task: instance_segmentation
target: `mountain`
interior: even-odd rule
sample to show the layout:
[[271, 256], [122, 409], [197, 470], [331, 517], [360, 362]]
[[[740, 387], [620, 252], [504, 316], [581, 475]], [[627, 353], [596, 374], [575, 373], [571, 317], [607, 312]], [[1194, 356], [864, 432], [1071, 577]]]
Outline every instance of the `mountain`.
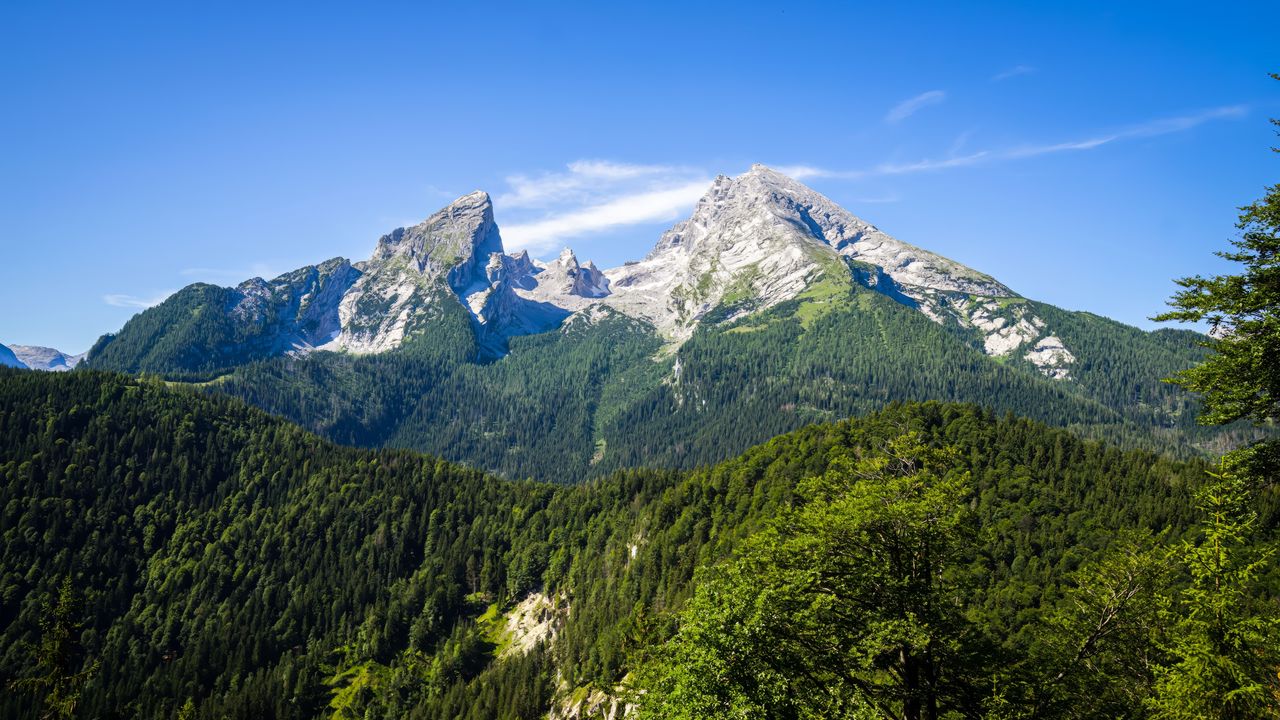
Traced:
[[[253, 278], [232, 289], [195, 283], [135, 317], [116, 335], [104, 336], [89, 353], [90, 366], [172, 374], [210, 374], [262, 358], [324, 350], [368, 354], [390, 351], [429, 332], [457, 302], [469, 312], [479, 346], [490, 358], [503, 354], [509, 336], [545, 331], [558, 325], [570, 313], [553, 300], [600, 292], [590, 281], [558, 287], [556, 281], [581, 271], [575, 267], [535, 264], [526, 255], [505, 256], [488, 194], [478, 191], [462, 197], [415, 226], [397, 229], [380, 238], [370, 259], [355, 263], [339, 257], [267, 280]], [[584, 278], [600, 274], [590, 266], [580, 272]], [[537, 278], [545, 273], [550, 283], [539, 283]]]
[[32, 369], [60, 372], [68, 371], [76, 367], [85, 358], [86, 353], [71, 355], [52, 348], [38, 346], [18, 345], [10, 345], [10, 349], [25, 366]]
[[[1098, 558], [1127, 531], [1160, 531], [1175, 543], [1193, 520], [1190, 499], [1207, 466], [1143, 452], [1125, 452], [1029, 421], [965, 406], [934, 403], [894, 407], [864, 418], [806, 427], [716, 465], [691, 472], [627, 470], [576, 487], [505, 481], [412, 452], [338, 447], [224, 395], [203, 394], [150, 379], [90, 371], [58, 374], [0, 371], [0, 610], [0, 682], [39, 670], [30, 658], [64, 577], [83, 604], [70, 622], [84, 622], [65, 647], [69, 674], [97, 660], [99, 668], [81, 688], [79, 711], [88, 717], [177, 717], [245, 717], [361, 717], [502, 718], [585, 717], [584, 704], [613, 702], [604, 694], [668, 639], [704, 568], [734, 554], [750, 536], [793, 505], [802, 484], [878, 450], [908, 428], [932, 447], [952, 447], [958, 475], [970, 482], [976, 553], [963, 559], [974, 583], [954, 599], [973, 621], [968, 682], [979, 700], [1028, 669], [1043, 669], [1048, 615], [1073, 603], [1062, 595], [1075, 570]], [[35, 695], [13, 689], [0, 694], [0, 717], [35, 718], [42, 712]], [[1261, 526], [1274, 527], [1274, 503]]]
[[833, 259], [843, 256], [874, 265], [901, 287], [910, 289], [902, 295], [933, 310], [937, 304], [931, 297], [940, 292], [1007, 298], [1015, 294], [988, 276], [892, 238], [803, 185], [764, 166], [756, 165], [738, 178], [719, 177], [697, 205], [692, 216], [665, 233], [645, 260], [606, 272], [618, 294], [617, 306], [633, 306], [654, 319], [656, 325], [675, 335], [688, 335], [688, 326], [704, 316], [729, 294], [753, 299], [752, 309], [764, 309], [798, 296], [826, 274], [833, 272]]
[[4, 345], [0, 344], [0, 367], [26, 368], [27, 367], [10, 348]]
[[[739, 177], [718, 177], [689, 218], [665, 233], [645, 259], [602, 272], [567, 249], [554, 262], [533, 262], [526, 253], [505, 255], [488, 194], [478, 191], [462, 197], [418, 225], [383, 235], [369, 260], [353, 264], [340, 257], [295, 271], [268, 282], [256, 277], [231, 290], [193, 284], [98, 345], [92, 353], [95, 366], [153, 372], [214, 371], [262, 357], [327, 349], [362, 354], [390, 351], [428, 330], [443, 305], [457, 301], [470, 311], [480, 347], [491, 356], [503, 355], [510, 337], [546, 331], [588, 308], [608, 307], [651, 324], [668, 343], [678, 347], [718, 305], [732, 303], [735, 311], [717, 319], [725, 323], [800, 296], [857, 280], [943, 324], [954, 324], [979, 334], [987, 354], [1003, 358], [1022, 348], [1022, 357], [1055, 379], [1067, 379], [1075, 356], [1011, 290], [987, 275], [889, 236], [805, 186], [760, 164]], [[209, 309], [149, 338], [161, 345], [191, 322], [207, 329], [213, 340], [198, 357], [111, 349], [139, 344], [150, 313], [166, 318], [194, 305]]]
[[575, 481], [640, 464], [685, 467], [717, 462], [768, 438], [811, 423], [868, 412], [894, 401], [942, 400], [981, 403], [1129, 446], [1172, 448], [1188, 454], [1238, 443], [1244, 430], [1197, 427], [1194, 400], [1160, 381], [1203, 357], [1199, 335], [1183, 330], [1144, 331], [1090, 314], [1066, 311], [1022, 296], [989, 276], [890, 236], [792, 179], [758, 164], [737, 178], [718, 177], [687, 219], [670, 228], [644, 259], [603, 271], [568, 250], [549, 262], [504, 252], [490, 197], [481, 191], [464, 196], [419, 224], [380, 237], [370, 259], [355, 263], [339, 258], [267, 281], [255, 278], [235, 288], [191, 285], [99, 341], [87, 358], [88, 367], [158, 374], [240, 397], [342, 443], [415, 448], [510, 476]]

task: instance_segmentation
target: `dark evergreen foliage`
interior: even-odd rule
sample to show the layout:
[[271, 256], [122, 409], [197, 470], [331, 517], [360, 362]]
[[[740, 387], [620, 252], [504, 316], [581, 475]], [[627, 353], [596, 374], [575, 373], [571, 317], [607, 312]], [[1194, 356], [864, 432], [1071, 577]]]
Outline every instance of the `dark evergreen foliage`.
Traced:
[[[1068, 575], [1110, 545], [1118, 529], [1135, 527], [1177, 534], [1190, 523], [1190, 494], [1202, 475], [1202, 465], [1110, 448], [1037, 423], [958, 404], [905, 405], [862, 419], [811, 427], [777, 438], [733, 460], [694, 473], [630, 470], [572, 487], [503, 481], [408, 451], [340, 448], [232, 399], [96, 371], [54, 375], [8, 370], [0, 375], [0, 671], [7, 680], [25, 675], [32, 661], [24, 648], [39, 641], [40, 609], [67, 576], [86, 598], [81, 639], [87, 661], [102, 663], [79, 697], [85, 716], [172, 717], [188, 703], [195, 717], [312, 717], [323, 714], [387, 717], [541, 717], [558, 675], [571, 687], [612, 689], [645, 651], [672, 631], [674, 616], [692, 594], [696, 568], [724, 559], [794, 500], [797, 482], [823, 474], [835, 458], [866, 452], [911, 429], [930, 445], [954, 446], [973, 483], [972, 507], [980, 532], [968, 613], [991, 639], [993, 663], [1024, 656], [1036, 648], [1038, 618], [1061, 603]], [[571, 609], [554, 645], [519, 658], [498, 660], [485, 610], [500, 611], [533, 590], [564, 600]], [[10, 693], [0, 703], [4, 717], [35, 717], [37, 697]]]
[[[249, 362], [200, 386], [210, 391], [235, 395], [336, 441], [369, 447], [390, 446], [421, 450], [509, 477], [574, 482], [630, 467], [688, 468], [720, 461], [779, 434], [807, 425], [871, 412], [895, 401], [943, 400], [976, 403], [1026, 416], [1127, 447], [1145, 447], [1187, 456], [1226, 449], [1254, 435], [1247, 428], [1208, 429], [1195, 425], [1195, 400], [1160, 381], [1204, 357], [1197, 334], [1181, 331], [1146, 332], [1098, 317], [1035, 304], [1035, 311], [1050, 321], [1077, 356], [1071, 380], [1054, 382], [1021, 358], [1001, 363], [984, 354], [976, 337], [935, 324], [919, 312], [855, 283], [823, 302], [799, 299], [729, 324], [706, 323], [673, 356], [666, 353], [647, 325], [613, 312], [593, 324], [579, 318], [559, 330], [513, 339], [506, 358], [481, 362], [464, 308], [447, 298], [443, 316], [399, 350], [367, 357], [320, 352], [303, 358], [281, 357]], [[143, 366], [112, 359], [138, 341], [115, 341], [90, 364], [132, 371]], [[141, 315], [129, 325], [149, 326]]]

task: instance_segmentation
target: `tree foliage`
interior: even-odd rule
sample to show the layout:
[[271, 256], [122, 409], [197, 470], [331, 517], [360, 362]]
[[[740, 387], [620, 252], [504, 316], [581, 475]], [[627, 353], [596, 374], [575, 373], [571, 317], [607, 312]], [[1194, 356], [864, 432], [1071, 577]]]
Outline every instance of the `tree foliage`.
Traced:
[[[1262, 198], [1242, 208], [1237, 225], [1241, 236], [1231, 242], [1235, 249], [1217, 252], [1220, 257], [1242, 266], [1237, 274], [1186, 277], [1177, 281], [1182, 288], [1169, 302], [1173, 309], [1155, 319], [1209, 323], [1211, 337], [1204, 344], [1212, 351], [1204, 361], [1174, 376], [1172, 381], [1202, 396], [1204, 404], [1203, 423], [1222, 424], [1244, 419], [1272, 427], [1280, 417], [1280, 184], [1267, 187]], [[1255, 459], [1267, 467], [1260, 471], [1270, 475], [1280, 466], [1280, 446], [1274, 440], [1251, 449]]]
[[552, 332], [511, 339], [509, 355], [496, 362], [481, 357], [466, 308], [450, 293], [435, 296], [440, 312], [396, 351], [365, 356], [326, 352], [283, 358], [272, 341], [280, 319], [233, 321], [224, 310], [236, 292], [197, 284], [141, 314], [90, 354], [87, 367], [162, 374], [166, 379], [191, 381], [207, 391], [234, 395], [343, 444], [413, 448], [514, 478], [572, 482], [634, 467], [690, 468], [720, 462], [770, 438], [807, 425], [872, 412], [892, 402], [936, 400], [980, 403], [1129, 447], [1144, 447], [1189, 456], [1227, 444], [1241, 430], [1197, 427], [1195, 399], [1159, 380], [1201, 359], [1197, 333], [1170, 329], [1150, 333], [1086, 313], [1069, 312], [1043, 304], [1017, 300], [1045, 320], [1076, 357], [1069, 381], [1050, 380], [1018, 354], [1002, 360], [987, 356], [978, 330], [936, 324], [917, 309], [854, 281], [819, 301], [804, 297], [738, 318], [733, 303], [716, 308], [678, 350], [666, 352], [651, 326], [615, 312], [587, 321], [581, 317]]
[[31, 666], [25, 675], [9, 682], [10, 689], [20, 693], [32, 693], [38, 695], [44, 706], [43, 718], [69, 718], [74, 717], [84, 684], [98, 671], [99, 661], [85, 661], [79, 635], [85, 625], [80, 617], [81, 608], [70, 578], [66, 576], [57, 587], [55, 598], [45, 602], [39, 624], [40, 637], [38, 645], [31, 647]]
[[966, 626], [960, 568], [971, 553], [974, 527], [966, 496], [972, 492], [968, 475], [953, 469], [948, 452], [928, 447], [910, 432], [889, 442], [881, 452], [865, 457], [837, 456], [827, 472], [800, 485], [797, 508], [785, 513], [749, 543], [741, 558], [703, 577], [680, 630], [657, 663], [647, 668], [646, 693], [640, 699], [641, 717], [686, 718], [933, 718], [966, 702], [962, 680], [968, 672], [959, 651]]
[[[858, 610], [879, 629], [857, 642], [913, 643], [925, 621], [938, 630], [939, 708], [985, 708], [996, 679], [1012, 701], [1032, 696], [1020, 690], [1061, 671], [1044, 647], [1045, 617], [1067, 602], [1073, 576], [1108, 553], [1125, 527], [1167, 532], [1172, 543], [1195, 521], [1190, 501], [1204, 464], [1109, 447], [1027, 420], [964, 405], [930, 403], [895, 406], [864, 418], [812, 426], [781, 436], [718, 465], [688, 472], [631, 469], [575, 486], [504, 481], [409, 451], [341, 448], [232, 399], [99, 371], [55, 374], [0, 371], [0, 673], [5, 681], [27, 674], [31, 655], [21, 648], [39, 643], [42, 604], [67, 575], [83, 590], [85, 660], [102, 664], [79, 698], [85, 716], [311, 718], [336, 712], [373, 717], [541, 717], [560, 686], [609, 693], [682, 626], [682, 610], [698, 592], [697, 571], [741, 554], [762, 561], [842, 550], [841, 537], [821, 529], [829, 520], [841, 533], [871, 533], [880, 500], [900, 496], [905, 508], [946, 507], [945, 527], [972, 528], [973, 535], [945, 535], [952, 571], [896, 586], [903, 593], [924, 593], [934, 578], [935, 597], [958, 603], [962, 624], [941, 600], [930, 616], [905, 617], [901, 605]], [[563, 606], [554, 641], [524, 656], [503, 656], [502, 614], [533, 591]], [[845, 645], [859, 682], [884, 681], [883, 702], [906, 702], [892, 683], [893, 653]], [[915, 472], [902, 463], [868, 466], [905, 433], [928, 450], [895, 453], [924, 458]], [[0, 695], [0, 716], [33, 719], [41, 712], [36, 694]], [[833, 574], [845, 565], [870, 574], [889, 568], [838, 554], [813, 566]], [[748, 540], [780, 519], [799, 524], [773, 529], [774, 551]], [[841, 597], [865, 597], [867, 588], [851, 581], [838, 587]], [[799, 607], [813, 613], [849, 612], [830, 602]], [[781, 577], [812, 578], [794, 563]], [[770, 597], [805, 599], [786, 586]], [[949, 447], [955, 450], [936, 462], [929, 453]]]
[[1229, 471], [1212, 475], [1215, 481], [1200, 491], [1198, 504], [1204, 516], [1196, 537], [1185, 539], [1174, 553], [1191, 578], [1188, 586], [1173, 594], [1162, 614], [1166, 630], [1161, 639], [1169, 660], [1157, 666], [1156, 693], [1149, 701], [1154, 718], [1173, 720], [1210, 719], [1280, 718], [1280, 613], [1274, 589], [1261, 584], [1266, 570], [1275, 560], [1275, 547], [1270, 543], [1258, 543], [1254, 499], [1243, 480]]

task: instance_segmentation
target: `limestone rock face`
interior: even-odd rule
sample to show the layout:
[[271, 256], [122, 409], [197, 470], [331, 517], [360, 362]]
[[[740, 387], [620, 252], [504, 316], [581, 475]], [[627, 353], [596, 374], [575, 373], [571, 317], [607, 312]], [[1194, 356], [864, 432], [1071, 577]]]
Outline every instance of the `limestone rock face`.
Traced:
[[273, 343], [279, 353], [305, 352], [331, 341], [341, 328], [337, 309], [342, 297], [360, 277], [360, 272], [344, 258], [334, 258], [317, 265], [303, 267], [268, 281], [258, 278], [247, 280], [236, 287], [229, 313], [239, 323], [245, 326], [267, 328], [274, 337]]
[[11, 367], [23, 369], [28, 369], [27, 367], [10, 348], [4, 345], [0, 345], [0, 367]]
[[664, 336], [677, 343], [688, 337], [707, 313], [729, 301], [737, 308], [726, 316], [729, 320], [799, 297], [820, 282], [839, 282], [849, 278], [916, 309], [939, 324], [953, 323], [979, 334], [979, 346], [991, 356], [1005, 357], [1045, 335], [1045, 323], [1029, 311], [1015, 292], [989, 276], [944, 257], [893, 238], [804, 185], [763, 165], [756, 165], [740, 177], [718, 177], [689, 218], [668, 230], [643, 260], [605, 271], [613, 293], [601, 302], [653, 323]]
[[576, 312], [594, 304], [598, 300], [611, 294], [610, 281], [591, 261], [581, 265], [572, 250], [565, 248], [557, 259], [547, 262], [528, 261], [527, 252], [513, 257], [512, 263], [519, 268], [520, 274], [516, 283], [517, 293], [522, 297], [535, 302], [549, 304], [571, 312]]
[[677, 342], [690, 336], [701, 318], [727, 298], [744, 301], [744, 310], [758, 311], [797, 296], [822, 275], [845, 272], [833, 249], [814, 233], [792, 193], [800, 185], [762, 166], [754, 166], [750, 172], [736, 178], [718, 177], [698, 203], [691, 217], [668, 230], [643, 260], [604, 272], [614, 293], [604, 302], [622, 311], [652, 322], [662, 334]]
[[462, 297], [473, 294], [487, 282], [486, 270], [492, 254], [501, 252], [501, 241], [493, 215], [492, 203], [487, 193], [477, 191], [460, 198], [415, 226], [398, 229], [380, 238], [371, 259], [359, 264], [360, 276], [342, 296], [337, 305], [338, 331], [322, 348], [362, 353], [379, 352], [397, 348], [413, 331], [424, 327], [440, 314], [439, 298], [452, 292]]
[[1074, 356], [1024, 299], [988, 275], [892, 237], [799, 182], [760, 164], [740, 176], [716, 178], [688, 218], [669, 228], [643, 259], [602, 271], [565, 248], [555, 260], [540, 261], [523, 252], [506, 255], [489, 195], [481, 190], [462, 196], [420, 223], [381, 236], [369, 260], [352, 264], [341, 257], [266, 281], [255, 277], [235, 288], [226, 313], [274, 353], [303, 353], [318, 349], [372, 354], [392, 350], [432, 324], [456, 301], [470, 314], [480, 350], [494, 357], [504, 354], [509, 338], [562, 326], [587, 326], [616, 313], [651, 327], [673, 347], [686, 340], [714, 309], [715, 322], [731, 321], [793, 299], [836, 298], [854, 282], [916, 309], [937, 323], [956, 325], [990, 356], [1024, 358], [1051, 378], [1066, 379]]
[[1037, 367], [1042, 373], [1051, 378], [1060, 380], [1070, 378], [1070, 365], [1075, 362], [1075, 356], [1065, 347], [1060, 339], [1052, 335], [1040, 339], [1023, 357]]
[[[0, 365], [23, 366], [31, 369], [58, 372], [64, 372], [73, 369], [84, 357], [84, 353], [72, 355], [49, 347], [14, 344], [7, 347], [11, 355], [18, 361], [20, 365], [13, 365], [0, 356]], [[4, 350], [0, 349], [0, 355], [4, 355]]]

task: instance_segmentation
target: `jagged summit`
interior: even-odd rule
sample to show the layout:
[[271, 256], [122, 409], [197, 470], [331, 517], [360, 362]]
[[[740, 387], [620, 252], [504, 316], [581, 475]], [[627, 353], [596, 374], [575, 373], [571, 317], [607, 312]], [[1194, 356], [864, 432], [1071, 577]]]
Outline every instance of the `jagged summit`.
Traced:
[[708, 230], [752, 216], [758, 224], [778, 229], [787, 226], [803, 237], [823, 243], [843, 255], [880, 266], [897, 281], [922, 287], [992, 296], [1015, 296], [1014, 292], [985, 274], [943, 257], [891, 237], [800, 182], [762, 164], [754, 164], [747, 173], [733, 178], [719, 176], [699, 203], [690, 219], [676, 225], [659, 240], [654, 253], [672, 246], [694, 242], [711, 234]]
[[754, 298], [758, 310], [795, 297], [820, 277], [840, 272], [840, 256], [876, 265], [897, 283], [916, 289], [918, 294], [940, 291], [999, 297], [1014, 296], [1013, 292], [990, 277], [942, 257], [894, 239], [808, 187], [764, 165], [757, 164], [738, 177], [718, 176], [689, 217], [666, 231], [643, 261], [605, 272], [617, 293], [613, 305], [645, 316], [673, 338], [685, 337], [704, 314], [720, 303], [729, 287]]
[[465, 275], [473, 272], [475, 263], [486, 264], [491, 253], [502, 251], [502, 243], [494, 217], [492, 201], [485, 191], [476, 191], [459, 198], [415, 226], [397, 229], [379, 239], [370, 263], [383, 263], [401, 259], [422, 274], [438, 274], [460, 268]]
[[1054, 377], [1064, 377], [1072, 356], [1007, 286], [974, 269], [893, 238], [800, 182], [759, 163], [740, 176], [717, 176], [688, 218], [670, 227], [642, 260], [602, 271], [565, 248], [555, 260], [537, 261], [525, 251], [506, 255], [490, 196], [481, 190], [462, 196], [416, 225], [397, 229], [379, 238], [369, 260], [352, 264], [341, 258], [288, 273], [270, 282], [255, 278], [234, 289], [228, 306], [235, 322], [247, 324], [254, 353], [305, 352], [315, 348], [371, 354], [396, 348], [443, 316], [445, 303], [457, 301], [470, 313], [479, 343], [491, 355], [502, 355], [510, 336], [550, 330], [572, 314], [608, 308], [651, 324], [669, 344], [681, 344], [716, 307], [727, 307], [717, 318], [732, 320], [799, 297], [837, 299], [854, 282], [870, 287], [943, 323], [956, 323], [980, 335], [986, 352], [1000, 357], [1026, 349], [1026, 357]]
[[[987, 275], [949, 259], [893, 238], [805, 185], [760, 163], [739, 177], [718, 176], [689, 217], [665, 232], [644, 260], [606, 271], [613, 293], [604, 303], [651, 322], [668, 338], [678, 343], [690, 335], [708, 312], [732, 299], [734, 306], [730, 320], [798, 297], [821, 283], [860, 282], [920, 311], [938, 323], [957, 323], [982, 335], [983, 347], [989, 354], [1002, 357], [1031, 346], [1037, 338], [1053, 343], [1058, 340], [1046, 332], [1044, 322], [1029, 313], [1015, 292]], [[1027, 352], [1025, 357], [1053, 377], [1067, 377], [1066, 365], [1075, 360], [1065, 348], [1058, 354]]]
[[14, 344], [9, 346], [10, 352], [26, 367], [31, 369], [58, 372], [64, 372], [72, 369], [84, 358], [84, 353], [76, 354], [69, 354], [50, 347]]

